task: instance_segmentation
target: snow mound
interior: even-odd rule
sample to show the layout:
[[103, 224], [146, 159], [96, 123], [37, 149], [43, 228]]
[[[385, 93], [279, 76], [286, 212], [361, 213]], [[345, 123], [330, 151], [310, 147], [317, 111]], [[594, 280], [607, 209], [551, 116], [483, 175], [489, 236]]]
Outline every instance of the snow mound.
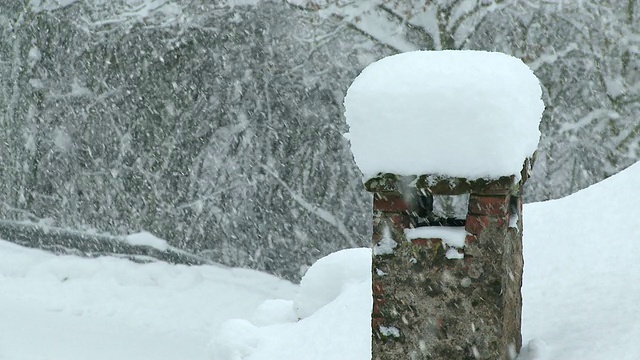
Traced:
[[519, 173], [526, 158], [531, 156], [537, 148], [540, 133], [538, 128], [544, 108], [539, 81], [528, 67], [520, 60], [502, 53], [478, 51], [414, 51], [387, 57], [370, 65], [354, 80], [345, 97], [345, 115], [350, 131], [345, 135], [350, 141], [355, 161], [363, 174], [365, 181], [379, 173], [393, 173], [401, 175], [437, 174], [471, 179], [500, 177]]
[[[139, 264], [108, 257], [93, 259], [53, 255], [0, 240], [0, 359], [98, 360], [117, 359], [154, 360], [174, 359], [255, 360], [371, 360], [371, 308], [370, 249], [345, 250], [322, 259], [309, 269], [303, 288], [257, 271], [209, 266], [177, 266], [164, 263]], [[617, 175], [563, 199], [524, 205], [524, 247], [525, 267], [523, 287], [523, 348], [517, 360], [635, 360], [639, 359], [640, 313], [635, 310], [640, 302], [640, 261], [639, 190], [640, 166], [639, 162]], [[332, 294], [317, 304], [305, 299], [314, 294], [324, 295]], [[307, 316], [299, 320], [294, 306], [306, 309]], [[209, 335], [212, 328], [217, 330], [214, 336]], [[209, 341], [208, 354], [203, 350]]]
[[547, 344], [543, 340], [539, 339], [534, 339], [529, 341], [526, 345], [522, 347], [521, 351], [516, 360], [548, 360], [548, 352], [549, 350]]
[[549, 359], [578, 360], [622, 359], [629, 360], [640, 359], [640, 347], [636, 341], [640, 336], [640, 312], [635, 311], [640, 303], [640, 291], [636, 285], [640, 282], [640, 225], [639, 189], [640, 167], [640, 161], [625, 170], [588, 188], [561, 199], [525, 205], [523, 217], [524, 252], [525, 262], [523, 280], [523, 340], [542, 339], [548, 343]]
[[213, 359], [226, 360], [241, 360], [245, 359], [253, 353], [258, 345], [260, 338], [259, 331], [257, 327], [246, 320], [240, 319], [232, 319], [222, 324], [219, 333], [210, 343], [207, 350], [212, 354]]
[[206, 265], [200, 266], [175, 265], [159, 262], [141, 264], [114, 257], [84, 258], [67, 255], [57, 256], [40, 250], [25, 248], [0, 239], [0, 359], [7, 360], [84, 360], [173, 360], [178, 359], [201, 360], [207, 357], [205, 349], [210, 339], [211, 327], [217, 327], [232, 318], [249, 318], [267, 299], [282, 298], [281, 302], [291, 302], [299, 286], [258, 271]]
[[296, 322], [297, 317], [293, 309], [293, 301], [281, 299], [271, 299], [263, 302], [257, 309], [253, 319], [252, 323], [259, 326], [266, 326], [281, 323]]
[[154, 248], [160, 251], [165, 251], [169, 249], [168, 243], [164, 240], [157, 237], [151, 233], [144, 231], [143, 232], [127, 235], [124, 239], [125, 242], [131, 245], [136, 246], [146, 246]]
[[[370, 319], [372, 306], [370, 265], [371, 259], [371, 250], [367, 248], [345, 250], [337, 252], [317, 261], [307, 272], [299, 289], [298, 295], [293, 302], [282, 300], [266, 300], [258, 309], [252, 323], [240, 320], [229, 320], [214, 335], [208, 349], [209, 357], [214, 360], [270, 360], [293, 359], [318, 360], [370, 360], [371, 338]], [[300, 321], [292, 319], [292, 304], [298, 309], [297, 313], [305, 315]]]
[[[640, 302], [640, 293], [633, 284], [640, 283], [640, 242], [640, 227], [635, 220], [640, 218], [638, 182], [640, 167], [639, 162], [623, 172], [589, 188], [562, 199], [524, 206], [524, 247], [525, 267], [523, 287], [523, 346], [517, 360], [562, 360], [640, 359], [640, 347], [636, 346], [640, 333], [640, 313], [634, 310]], [[320, 260], [310, 268], [294, 302], [306, 316], [297, 322], [285, 317], [278, 323], [273, 319], [268, 326], [243, 323], [228, 326], [213, 339], [229, 339], [210, 354], [214, 360], [235, 359], [228, 354], [243, 353], [246, 360], [270, 360], [293, 359], [318, 360], [371, 360], [370, 318], [372, 301], [369, 273], [371, 253], [369, 249], [355, 249], [339, 252]], [[289, 302], [283, 301], [277, 304], [266, 302], [258, 313], [274, 306], [274, 314], [287, 314]], [[240, 343], [231, 341], [241, 325], [248, 334]], [[322, 301], [314, 304], [309, 297], [322, 296]]]
[[302, 279], [298, 295], [294, 299], [293, 305], [298, 318], [305, 319], [335, 299], [348, 287], [356, 283], [364, 282], [371, 278], [371, 250], [367, 248], [358, 248], [339, 251], [320, 259], [309, 268]]

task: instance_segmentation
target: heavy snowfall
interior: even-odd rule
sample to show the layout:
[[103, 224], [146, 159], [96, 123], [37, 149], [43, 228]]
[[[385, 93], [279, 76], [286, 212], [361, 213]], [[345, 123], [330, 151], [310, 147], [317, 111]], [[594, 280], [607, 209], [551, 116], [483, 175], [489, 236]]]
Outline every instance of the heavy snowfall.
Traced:
[[370, 282], [371, 196], [362, 187], [363, 177], [349, 149], [344, 103], [348, 87], [366, 66], [386, 56], [417, 50], [495, 50], [521, 60], [539, 78], [544, 109], [534, 170], [525, 187], [524, 228], [523, 349], [518, 360], [589, 359], [640, 359], [638, 320], [633, 307], [640, 301], [637, 290], [637, 216], [640, 139], [640, 6], [639, 0], [522, 1], [518, 0], [375, 0], [367, 1], [319, 0], [6, 0], [0, 6], [0, 359], [209, 359], [217, 360], [324, 359], [367, 360], [370, 355]]
[[[0, 241], [0, 360], [84, 360], [88, 359], [157, 360], [167, 359], [252, 360], [306, 359], [313, 360], [370, 360], [371, 254], [368, 247], [342, 250], [319, 260], [309, 268], [299, 285], [257, 271], [212, 265], [193, 266], [173, 265], [162, 262], [141, 264], [114, 257], [91, 259], [70, 255], [61, 256]], [[524, 208], [523, 340], [525, 344], [518, 360], [634, 360], [639, 358], [640, 314], [635, 309], [640, 301], [640, 291], [634, 286], [640, 279], [640, 247], [635, 240], [640, 238], [640, 230], [633, 220], [640, 216], [638, 208], [640, 164], [636, 164], [609, 179], [561, 199], [527, 204]], [[160, 241], [152, 237], [149, 243]]]
[[[158, 0], [9, 0], [0, 2], [0, 110], [2, 138], [0, 145], [0, 237], [26, 245], [68, 253], [103, 254], [132, 252], [119, 246], [116, 238], [147, 230], [201, 260], [261, 270], [297, 281], [312, 262], [338, 249], [369, 245], [370, 195], [365, 192], [346, 140], [343, 101], [348, 86], [364, 67], [385, 56], [413, 50], [469, 49], [499, 51], [523, 60], [541, 81], [546, 108], [540, 128], [541, 137], [534, 171], [524, 190], [526, 202], [560, 198], [616, 173], [638, 160], [640, 135], [640, 6], [637, 0], [526, 1], [514, 0], [360, 1]], [[39, 225], [55, 229], [51, 234], [67, 231], [64, 237], [30, 236]]]

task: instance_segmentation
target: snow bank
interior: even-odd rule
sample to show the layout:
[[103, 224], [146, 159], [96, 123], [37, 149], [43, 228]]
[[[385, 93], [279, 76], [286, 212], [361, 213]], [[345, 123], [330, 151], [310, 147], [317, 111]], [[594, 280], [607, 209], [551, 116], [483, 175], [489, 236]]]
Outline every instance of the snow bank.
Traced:
[[[634, 310], [640, 303], [640, 292], [635, 285], [640, 282], [640, 227], [636, 221], [640, 216], [638, 180], [640, 176], [640, 162], [619, 174], [564, 199], [524, 205], [524, 246], [525, 266], [523, 290], [523, 349], [517, 360], [565, 360], [640, 359], [640, 347], [636, 344], [640, 334], [640, 312]], [[369, 271], [370, 249], [362, 249], [330, 255], [310, 268], [305, 282], [294, 302], [281, 302], [274, 312], [282, 321], [272, 321], [267, 327], [253, 322], [230, 322], [213, 338], [210, 355], [213, 360], [279, 360], [283, 359], [340, 360], [370, 360], [370, 321], [371, 299], [370, 277], [361, 282], [362, 276]], [[298, 321], [290, 318], [294, 304], [307, 316]], [[233, 340], [239, 331], [244, 331], [240, 342]], [[313, 295], [322, 298], [316, 303], [312, 300]], [[354, 278], [348, 277], [351, 270]], [[419, 236], [436, 235], [428, 233]]]
[[492, 178], [519, 173], [526, 158], [536, 150], [540, 134], [538, 127], [544, 107], [538, 80], [530, 69], [520, 60], [505, 54], [479, 51], [415, 51], [387, 57], [370, 65], [354, 80], [345, 97], [345, 115], [350, 131], [345, 135], [350, 141], [355, 161], [363, 174], [365, 181], [381, 172], [404, 175], [437, 174], [471, 179]]
[[[211, 360], [270, 360], [293, 359], [318, 360], [369, 360], [371, 344], [370, 316], [372, 307], [370, 266], [371, 260], [371, 250], [367, 248], [340, 251], [319, 260], [308, 270], [303, 279], [298, 293], [293, 302], [280, 302], [266, 301], [251, 321], [239, 320], [232, 320], [225, 323], [214, 336], [209, 347]], [[267, 315], [266, 309], [275, 310], [267, 326], [261, 325]], [[301, 319], [291, 319], [290, 314], [294, 311]], [[281, 318], [281, 322], [273, 321], [277, 318]]]
[[[300, 287], [256, 271], [205, 266], [186, 267], [161, 263], [143, 264], [112, 258], [85, 259], [72, 256], [57, 256], [0, 241], [0, 359], [101, 360], [113, 359], [158, 360], [168, 359], [263, 360], [301, 359], [308, 360], [370, 360], [371, 280], [369, 276], [371, 249], [344, 250], [320, 260], [310, 268]], [[518, 360], [634, 360], [639, 359], [640, 313], [635, 310], [640, 302], [640, 261], [639, 190], [640, 167], [639, 163], [604, 181], [563, 199], [524, 205], [524, 230], [523, 337], [525, 344]], [[204, 346], [211, 341], [207, 354]]]
[[146, 246], [154, 248], [160, 251], [165, 251], [169, 249], [169, 246], [166, 240], [158, 238], [154, 235], [148, 232], [145, 231], [128, 235], [124, 238], [124, 241], [131, 245], [138, 246]]
[[637, 342], [640, 337], [640, 313], [637, 309], [640, 302], [640, 290], [637, 285], [640, 281], [640, 212], [639, 163], [601, 182], [562, 199], [525, 205], [523, 217], [524, 252], [525, 260], [523, 286], [523, 339], [528, 340], [539, 338], [547, 343], [548, 359], [579, 360], [623, 359], [631, 360], [640, 359], [640, 347]]
[[335, 299], [349, 287], [356, 284], [371, 280], [371, 253], [370, 249], [359, 248], [342, 250], [321, 259], [308, 269], [301, 282], [299, 291], [293, 302], [294, 309], [299, 318], [306, 318], [313, 314], [319, 309], [325, 306]]
[[248, 318], [266, 299], [281, 298], [291, 302], [298, 286], [258, 271], [210, 266], [187, 266], [162, 263], [137, 264], [127, 260], [108, 257], [90, 259], [73, 256], [57, 256], [38, 250], [25, 248], [0, 240], [0, 359], [99, 360], [105, 359], [144, 360], [205, 359], [211, 329], [232, 318]]

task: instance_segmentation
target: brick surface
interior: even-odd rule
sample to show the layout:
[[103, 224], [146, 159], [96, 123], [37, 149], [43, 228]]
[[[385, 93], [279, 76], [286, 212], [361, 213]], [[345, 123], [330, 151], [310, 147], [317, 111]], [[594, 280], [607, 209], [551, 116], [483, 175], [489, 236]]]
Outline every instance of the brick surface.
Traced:
[[465, 230], [469, 233], [477, 236], [481, 234], [490, 224], [495, 223], [499, 227], [503, 226], [508, 223], [508, 216], [502, 216], [478, 215], [468, 214], [466, 219], [465, 226]]
[[469, 245], [477, 241], [477, 236], [475, 235], [466, 235], [465, 240], [465, 245]]
[[376, 193], [374, 196], [373, 205], [373, 209], [376, 210], [386, 212], [402, 212], [409, 211], [410, 205], [406, 202], [401, 194], [392, 194]]
[[510, 198], [508, 195], [496, 196], [485, 196], [476, 194], [472, 194], [469, 196], [468, 211], [470, 214], [481, 215], [486, 215], [503, 216], [509, 212], [509, 202]]
[[385, 303], [384, 296], [384, 291], [382, 287], [379, 283], [374, 280], [372, 283], [373, 305], [371, 323], [372, 321], [372, 329], [375, 329], [382, 325], [383, 320], [381, 316], [381, 306]]
[[411, 240], [412, 243], [416, 245], [422, 246], [426, 246], [430, 247], [434, 244], [440, 244], [443, 240], [439, 238], [416, 238]]
[[388, 216], [388, 218], [393, 225], [395, 229], [402, 229], [409, 228], [411, 223], [411, 217], [405, 214], [395, 214]]
[[488, 181], [480, 179], [472, 182], [470, 192], [473, 193], [485, 195], [505, 195], [511, 193], [515, 185], [515, 176], [500, 177], [500, 178], [496, 180], [492, 180]]
[[[372, 333], [372, 360], [404, 359], [409, 354], [427, 354], [434, 359], [511, 359], [512, 349], [519, 350], [520, 346], [522, 251], [521, 228], [508, 228], [511, 213], [521, 216], [520, 188], [512, 175], [493, 180], [443, 179], [425, 175], [413, 183], [398, 181], [398, 177], [384, 175], [375, 183], [371, 180], [371, 189], [375, 189], [373, 219], [373, 244], [377, 243], [385, 233], [398, 244], [390, 255], [372, 256], [372, 278], [373, 306], [371, 319]], [[407, 241], [404, 229], [417, 226], [419, 203], [412, 195], [423, 190], [427, 196], [434, 194], [471, 193], [464, 223], [466, 232], [464, 260], [449, 261], [446, 257], [446, 249], [440, 238], [419, 238]], [[381, 332], [381, 326], [397, 328], [402, 336], [397, 338]], [[402, 191], [413, 201], [404, 201]], [[469, 318], [474, 319], [474, 327], [469, 326]], [[509, 277], [503, 272], [509, 268]]]
[[404, 235], [404, 229], [410, 228], [413, 225], [411, 216], [407, 212], [402, 213], [390, 212], [374, 211], [372, 225], [373, 225], [373, 229], [372, 239], [374, 244], [377, 244], [385, 235], [385, 233], [388, 229], [388, 234], [394, 241], [399, 242], [407, 241]]

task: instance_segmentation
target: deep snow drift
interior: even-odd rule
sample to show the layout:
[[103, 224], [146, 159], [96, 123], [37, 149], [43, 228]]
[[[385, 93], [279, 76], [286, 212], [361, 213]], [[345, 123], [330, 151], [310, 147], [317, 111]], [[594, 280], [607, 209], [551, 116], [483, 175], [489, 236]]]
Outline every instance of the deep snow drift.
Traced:
[[[640, 176], [640, 162], [625, 171], [591, 187], [563, 199], [526, 205], [524, 209], [524, 251], [525, 261], [524, 284], [523, 334], [525, 346], [518, 360], [567, 360], [640, 359], [640, 346], [636, 343], [640, 335], [640, 312], [636, 311], [640, 303], [640, 290], [636, 285], [640, 280], [640, 226], [636, 221], [640, 216], [638, 180]], [[309, 269], [309, 283], [301, 288], [297, 299], [305, 299], [307, 306], [300, 321], [252, 327], [251, 350], [237, 357], [212, 351], [214, 360], [246, 359], [255, 360], [303, 359], [318, 360], [370, 360], [369, 317], [361, 311], [371, 307], [370, 278], [362, 282], [362, 271], [369, 268], [369, 249], [355, 250], [330, 255]], [[343, 270], [354, 266], [362, 267], [350, 278]], [[314, 299], [328, 304], [320, 308]], [[342, 289], [341, 295], [335, 296], [336, 289]], [[288, 306], [301, 307], [294, 302]]]
[[526, 205], [524, 210], [524, 252], [525, 260], [523, 292], [523, 339], [541, 338], [550, 346], [549, 360], [559, 359], [566, 360], [640, 359], [640, 286], [640, 194], [640, 163], [636, 163], [624, 171], [586, 189], [562, 199]]
[[381, 172], [408, 175], [434, 174], [472, 179], [483, 178], [493, 179], [520, 173], [525, 159], [532, 156], [537, 147], [540, 134], [538, 128], [544, 108], [539, 81], [530, 69], [521, 60], [502, 53], [479, 51], [414, 51], [386, 57], [366, 67], [348, 89], [345, 99], [345, 116], [350, 132], [344, 135], [350, 140], [354, 159], [364, 176], [365, 181]]
[[[311, 266], [300, 287], [255, 271], [207, 266], [184, 267], [158, 263], [142, 265], [115, 258], [83, 259], [72, 256], [56, 256], [0, 241], [0, 360], [186, 359], [235, 360], [370, 360], [370, 249], [352, 249], [333, 254]], [[637, 163], [621, 173], [564, 199], [524, 205], [524, 249], [525, 255], [523, 327], [524, 342], [529, 343], [519, 360], [569, 360], [640, 360], [640, 311], [640, 291], [636, 285], [640, 282], [640, 225], [639, 189], [640, 167]]]
[[288, 282], [257, 271], [210, 266], [198, 266], [190, 267], [163, 263], [139, 264], [122, 259], [106, 257], [88, 259], [71, 256], [57, 256], [40, 251], [25, 248], [0, 240], [0, 360], [115, 360], [147, 360], [206, 359], [206, 344], [210, 341], [212, 329], [231, 318], [250, 316], [263, 301], [272, 298], [293, 298], [298, 287]]

